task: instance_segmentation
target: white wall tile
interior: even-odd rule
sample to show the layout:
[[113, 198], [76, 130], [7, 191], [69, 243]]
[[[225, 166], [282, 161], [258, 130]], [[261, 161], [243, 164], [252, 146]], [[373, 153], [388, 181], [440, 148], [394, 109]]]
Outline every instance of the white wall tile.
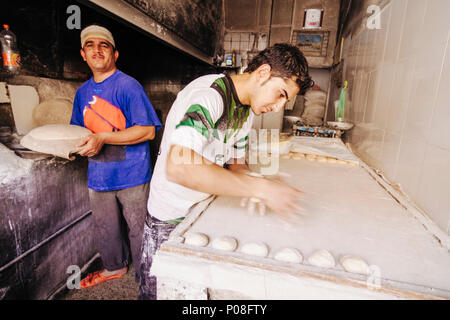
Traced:
[[400, 134], [394, 133], [386, 132], [384, 139], [382, 150], [382, 160], [381, 169], [389, 180], [392, 182], [395, 182], [395, 178], [399, 152], [401, 138]]
[[360, 81], [360, 90], [355, 111], [356, 111], [356, 123], [360, 123], [364, 121], [364, 118], [366, 107], [368, 92], [369, 85], [370, 81], [370, 74], [366, 73], [367, 72], [362, 71]]
[[420, 176], [427, 146], [424, 140], [416, 140], [403, 136], [401, 142], [398, 162], [395, 180], [397, 182], [401, 185], [403, 189], [414, 201], [417, 197]]
[[384, 58], [385, 53], [387, 36], [388, 32], [387, 31], [389, 23], [391, 12], [391, 6], [386, 6], [381, 12], [380, 16], [381, 18], [381, 29], [375, 29], [375, 38], [373, 50], [374, 52], [373, 62], [372, 60], [373, 67], [377, 68], [381, 65]]
[[423, 47], [425, 44], [420, 42], [420, 37], [418, 36], [423, 28], [424, 23], [424, 19], [428, 0], [408, 0], [406, 10], [406, 16], [401, 38], [400, 52], [399, 57], [404, 58], [410, 55], [415, 53], [418, 49]]
[[365, 108], [364, 120], [364, 123], [373, 124], [374, 120], [375, 109], [379, 86], [380, 79], [380, 75], [378, 70], [376, 70], [370, 73], [368, 88], [367, 99], [367, 100]]
[[447, 45], [445, 61], [439, 86], [436, 103], [431, 124], [429, 142], [430, 144], [450, 150], [450, 89], [449, 91], [450, 83], [450, 45]]
[[370, 132], [369, 136], [366, 141], [365, 147], [366, 147], [365, 153], [367, 154], [367, 161], [370, 166], [377, 169], [381, 169], [382, 165], [382, 158], [383, 144], [385, 131], [377, 128], [372, 128]]
[[403, 129], [406, 118], [408, 108], [411, 98], [413, 79], [413, 75], [415, 63], [415, 58], [411, 57], [397, 62], [395, 68], [395, 72], [392, 90], [392, 95], [389, 108], [390, 110], [387, 122], [387, 131], [400, 133]]
[[434, 0], [428, 0], [427, 7], [424, 20], [424, 25], [419, 36], [421, 43], [435, 44], [442, 43], [446, 43], [447, 39], [448, 30], [450, 29], [450, 21], [449, 17], [450, 9], [450, 1]]
[[381, 129], [386, 129], [387, 124], [390, 113], [393, 106], [391, 104], [391, 97], [393, 90], [393, 83], [395, 71], [395, 65], [391, 63], [385, 63], [382, 67], [380, 73], [381, 74], [380, 78], [379, 87], [377, 95], [376, 105], [375, 109], [374, 122], [375, 126]]
[[450, 217], [450, 196], [449, 192], [450, 180], [450, 150], [441, 149], [430, 145], [427, 150], [419, 185], [419, 192], [417, 198], [417, 202], [420, 207], [424, 209], [427, 213], [444, 231], [448, 231], [448, 224]]
[[405, 134], [410, 137], [417, 139], [423, 138], [427, 139], [430, 131], [431, 118], [433, 114], [433, 110], [435, 105], [437, 91], [443, 63], [445, 45], [439, 43], [423, 51], [418, 55], [413, 76], [413, 81], [412, 96], [409, 104], [406, 121], [405, 130]]
[[389, 25], [387, 33], [387, 42], [384, 61], [386, 62], [395, 62], [398, 57], [401, 41], [402, 32], [405, 21], [407, 0], [394, 0], [390, 2], [389, 6], [391, 6], [391, 13]]

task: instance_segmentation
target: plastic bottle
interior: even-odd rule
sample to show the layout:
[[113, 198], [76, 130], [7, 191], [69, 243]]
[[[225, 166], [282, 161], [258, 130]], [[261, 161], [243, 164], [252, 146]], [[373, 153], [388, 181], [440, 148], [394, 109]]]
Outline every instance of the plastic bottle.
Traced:
[[4, 29], [0, 33], [0, 37], [1, 47], [3, 62], [3, 69], [10, 74], [17, 74], [20, 70], [20, 56], [19, 51], [17, 47], [17, 43], [15, 34], [9, 30], [9, 25], [3, 25]]
[[341, 91], [339, 102], [337, 110], [336, 119], [337, 122], [344, 122], [344, 111], [347, 98], [347, 92], [348, 82], [346, 81], [345, 80], [344, 87]]
[[232, 66], [235, 67], [236, 65], [236, 51], [237, 50], [233, 49], [232, 54]]

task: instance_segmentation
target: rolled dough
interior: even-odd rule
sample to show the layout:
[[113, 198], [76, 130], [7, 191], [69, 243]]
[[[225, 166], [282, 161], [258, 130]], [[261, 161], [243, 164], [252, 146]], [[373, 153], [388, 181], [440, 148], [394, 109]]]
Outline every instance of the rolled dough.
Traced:
[[362, 274], [366, 275], [370, 273], [369, 267], [367, 263], [363, 260], [360, 258], [353, 256], [349, 255], [345, 255], [340, 258], [340, 262], [344, 269], [348, 272]]
[[42, 126], [38, 128], [33, 129], [29, 134], [32, 138], [39, 140], [45, 141], [60, 140], [68, 140], [81, 139], [88, 135], [93, 133], [84, 127], [72, 125], [52, 124], [54, 125], [48, 125]]
[[222, 236], [224, 237], [215, 238], [212, 242], [212, 244], [211, 244], [213, 248], [225, 251], [232, 251], [236, 250], [237, 246], [237, 241], [235, 238], [227, 236]]
[[277, 260], [286, 262], [297, 263], [302, 263], [303, 259], [303, 257], [299, 251], [297, 249], [293, 248], [284, 248], [276, 253], [274, 258]]
[[91, 134], [91, 131], [83, 127], [71, 125], [66, 125], [60, 124], [58, 125], [48, 125], [33, 129], [25, 136], [21, 139], [20, 144], [26, 148], [34, 151], [51, 154], [57, 156], [71, 160], [75, 159], [75, 157], [71, 155], [79, 150], [77, 146], [83, 138]]
[[322, 249], [315, 252], [308, 258], [308, 261], [311, 265], [324, 268], [334, 268], [336, 264], [334, 258], [331, 253], [327, 250], [326, 249]]
[[247, 254], [261, 257], [265, 257], [269, 254], [269, 250], [268, 246], [264, 243], [248, 243], [243, 245], [240, 251]]
[[184, 243], [190, 245], [202, 247], [206, 246], [208, 244], [209, 240], [208, 236], [206, 234], [197, 232], [193, 232], [186, 235]]

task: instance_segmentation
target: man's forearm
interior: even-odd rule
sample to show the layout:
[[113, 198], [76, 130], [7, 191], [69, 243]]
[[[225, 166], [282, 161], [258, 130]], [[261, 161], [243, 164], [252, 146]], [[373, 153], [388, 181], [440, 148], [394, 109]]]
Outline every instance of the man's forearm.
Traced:
[[250, 169], [243, 159], [232, 159], [236, 162], [234, 163], [227, 164], [228, 169], [232, 171], [232, 172], [241, 173], [245, 173], [243, 174], [250, 172]]
[[201, 157], [191, 149], [178, 146], [172, 146], [167, 162], [167, 177], [169, 181], [176, 183], [188, 188], [207, 193], [224, 196], [262, 197], [260, 189], [265, 183], [264, 179], [252, 177], [240, 172], [235, 172], [216, 165], [203, 158], [201, 164], [197, 164], [193, 161], [185, 163], [180, 163], [173, 158], [178, 156], [181, 149], [185, 152], [190, 152], [190, 159], [194, 159], [194, 156]]
[[99, 134], [104, 140], [104, 144], [123, 145], [131, 145], [136, 144], [150, 140], [154, 139], [155, 135], [155, 126], [134, 126], [125, 130], [117, 132], [104, 132]]

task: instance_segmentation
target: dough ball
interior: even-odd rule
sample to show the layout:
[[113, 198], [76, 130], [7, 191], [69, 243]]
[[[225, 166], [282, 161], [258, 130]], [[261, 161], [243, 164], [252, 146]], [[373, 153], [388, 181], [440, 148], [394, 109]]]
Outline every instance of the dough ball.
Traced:
[[276, 253], [274, 257], [276, 261], [277, 260], [286, 262], [297, 263], [302, 263], [303, 259], [303, 257], [300, 252], [296, 249], [292, 248], [284, 248]]
[[294, 153], [292, 157], [295, 160], [300, 160], [305, 159], [305, 154], [301, 153]]
[[244, 245], [243, 245], [241, 249], [241, 252], [251, 255], [262, 257], [266, 257], [268, 255], [269, 251], [269, 250], [268, 246], [264, 243], [248, 243]]
[[327, 162], [327, 158], [323, 156], [317, 156], [316, 160], [321, 163], [325, 163]]
[[208, 244], [209, 240], [208, 236], [206, 234], [195, 232], [194, 232], [186, 235], [184, 243], [190, 245], [202, 247], [206, 246]]
[[311, 154], [307, 154], [306, 156], [306, 160], [311, 161], [311, 162], [316, 161], [317, 156], [316, 158], [316, 156]]
[[311, 265], [324, 268], [334, 268], [336, 264], [334, 258], [330, 252], [324, 249], [314, 252], [310, 257], [309, 255], [308, 261]]
[[211, 244], [213, 248], [225, 251], [232, 251], [236, 250], [237, 246], [237, 241], [234, 237], [224, 236], [214, 239]]
[[327, 158], [327, 162], [332, 164], [336, 164], [337, 163], [337, 159], [333, 158]]
[[353, 273], [362, 274], [366, 275], [369, 274], [369, 267], [367, 263], [363, 260], [360, 258], [353, 256], [349, 255], [345, 255], [340, 258], [340, 262], [344, 269], [348, 272]]

